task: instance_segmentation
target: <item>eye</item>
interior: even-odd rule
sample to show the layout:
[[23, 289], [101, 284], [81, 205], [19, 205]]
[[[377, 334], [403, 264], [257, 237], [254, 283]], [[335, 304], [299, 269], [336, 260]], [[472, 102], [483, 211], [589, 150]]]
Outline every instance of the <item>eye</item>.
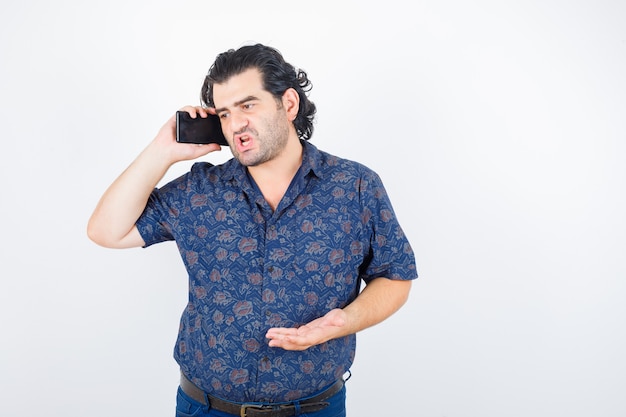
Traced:
[[219, 113], [218, 116], [220, 119], [224, 119], [228, 118], [230, 114], [227, 112], [221, 112], [223, 113]]
[[254, 106], [254, 104], [252, 103], [246, 103], [242, 105], [242, 108], [245, 110], [251, 110]]

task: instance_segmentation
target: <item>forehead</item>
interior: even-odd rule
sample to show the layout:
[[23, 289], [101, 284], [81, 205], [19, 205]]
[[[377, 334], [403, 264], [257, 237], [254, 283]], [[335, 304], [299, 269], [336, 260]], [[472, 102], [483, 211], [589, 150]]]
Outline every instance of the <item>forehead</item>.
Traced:
[[264, 93], [269, 94], [263, 87], [262, 77], [260, 72], [257, 68], [252, 68], [231, 77], [227, 81], [213, 86], [213, 100], [216, 108], [222, 108], [229, 107], [248, 97], [255, 97], [260, 98]]

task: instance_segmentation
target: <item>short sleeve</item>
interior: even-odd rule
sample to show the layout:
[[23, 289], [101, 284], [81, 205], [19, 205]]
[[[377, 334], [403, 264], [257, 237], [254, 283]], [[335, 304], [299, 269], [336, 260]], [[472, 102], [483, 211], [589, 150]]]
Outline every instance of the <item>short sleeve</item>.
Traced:
[[399, 223], [381, 179], [375, 172], [366, 169], [361, 178], [360, 193], [362, 212], [362, 220], [369, 234], [370, 250], [362, 269], [361, 278], [366, 282], [379, 277], [384, 277], [395, 280], [412, 280], [418, 277], [414, 253], [412, 248]]

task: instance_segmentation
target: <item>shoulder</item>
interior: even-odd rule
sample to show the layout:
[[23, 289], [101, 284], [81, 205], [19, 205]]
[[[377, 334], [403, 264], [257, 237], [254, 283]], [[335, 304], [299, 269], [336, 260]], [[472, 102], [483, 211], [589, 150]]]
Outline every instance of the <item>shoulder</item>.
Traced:
[[218, 186], [233, 178], [236, 172], [238, 165], [233, 159], [231, 159], [221, 164], [214, 165], [208, 162], [197, 162], [192, 165], [190, 170], [187, 174], [187, 180], [190, 184], [203, 185], [211, 185]]
[[233, 159], [231, 159], [221, 164], [215, 165], [209, 162], [202, 161], [193, 163], [189, 172], [190, 175], [195, 176], [204, 176], [212, 174], [217, 174], [222, 175], [226, 172], [232, 171], [234, 166]]
[[351, 179], [364, 179], [368, 180], [374, 178], [378, 178], [378, 174], [371, 168], [357, 161], [342, 157], [337, 156], [327, 152], [320, 150], [309, 143], [307, 155], [311, 158], [311, 165], [316, 173], [321, 177], [326, 177], [330, 180]]

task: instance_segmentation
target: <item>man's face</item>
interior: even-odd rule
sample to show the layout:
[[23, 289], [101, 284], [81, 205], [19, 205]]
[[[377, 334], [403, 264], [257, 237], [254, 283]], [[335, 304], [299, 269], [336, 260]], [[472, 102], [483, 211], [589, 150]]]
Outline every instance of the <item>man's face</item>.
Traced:
[[223, 131], [229, 143], [233, 155], [245, 166], [257, 166], [271, 160], [281, 153], [288, 141], [290, 124], [283, 106], [267, 91], [263, 87], [261, 75], [257, 69], [251, 69], [232, 77], [223, 84], [214, 84], [213, 97], [217, 113], [220, 118]]

